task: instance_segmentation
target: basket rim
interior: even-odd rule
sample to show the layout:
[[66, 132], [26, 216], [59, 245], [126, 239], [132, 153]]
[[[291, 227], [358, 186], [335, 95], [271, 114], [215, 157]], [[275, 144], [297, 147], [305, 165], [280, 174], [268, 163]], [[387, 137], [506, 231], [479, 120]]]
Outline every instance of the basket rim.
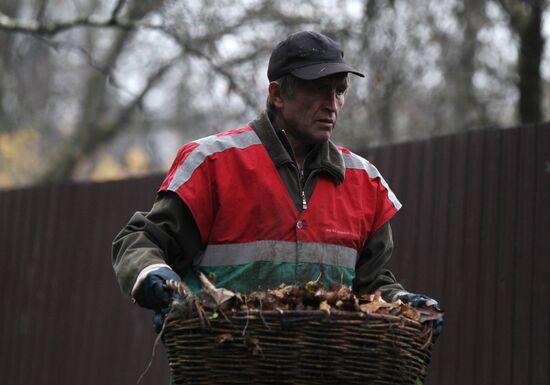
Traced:
[[[369, 313], [358, 311], [330, 310], [331, 311], [321, 310], [270, 310], [254, 309], [242, 310], [232, 309], [224, 312], [224, 315], [230, 318], [239, 319], [256, 318], [258, 317], [263, 318], [278, 319], [293, 318], [297, 319], [302, 318], [317, 318], [321, 320], [362, 320], [366, 321], [370, 320], [387, 321], [393, 323], [399, 323], [418, 328], [423, 327], [425, 323], [408, 318], [402, 315], [395, 315], [380, 313]], [[166, 321], [179, 320], [188, 321], [195, 320], [200, 318], [196, 314], [188, 318], [183, 318], [176, 310], [175, 312], [173, 306], [167, 316]], [[214, 310], [207, 310], [206, 314], [213, 314]]]

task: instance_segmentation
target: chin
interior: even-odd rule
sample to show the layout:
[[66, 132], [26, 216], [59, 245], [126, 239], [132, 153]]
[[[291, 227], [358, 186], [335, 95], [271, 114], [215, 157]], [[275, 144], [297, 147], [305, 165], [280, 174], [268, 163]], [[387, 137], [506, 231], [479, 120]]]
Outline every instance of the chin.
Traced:
[[320, 135], [317, 135], [314, 139], [313, 137], [313, 142], [316, 144], [325, 142], [329, 141], [331, 137], [331, 133], [329, 131], [328, 133]]

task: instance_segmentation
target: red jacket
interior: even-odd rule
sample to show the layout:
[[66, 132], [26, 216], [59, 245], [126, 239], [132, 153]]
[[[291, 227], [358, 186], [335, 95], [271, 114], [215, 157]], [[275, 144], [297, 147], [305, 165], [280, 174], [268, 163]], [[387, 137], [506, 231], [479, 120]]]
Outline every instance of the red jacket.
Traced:
[[299, 284], [315, 279], [322, 272], [326, 284], [335, 281], [350, 285], [355, 273], [354, 269], [359, 252], [371, 234], [390, 219], [401, 206], [376, 168], [364, 159], [339, 146], [346, 168], [344, 181], [339, 183], [325, 175], [321, 174], [305, 210], [298, 212], [264, 146], [250, 126], [218, 134], [182, 146], [161, 189], [175, 191], [190, 209], [201, 233], [202, 240], [207, 246], [202, 258], [196, 263], [198, 269], [216, 277], [216, 285], [243, 292], [274, 287], [282, 283]]

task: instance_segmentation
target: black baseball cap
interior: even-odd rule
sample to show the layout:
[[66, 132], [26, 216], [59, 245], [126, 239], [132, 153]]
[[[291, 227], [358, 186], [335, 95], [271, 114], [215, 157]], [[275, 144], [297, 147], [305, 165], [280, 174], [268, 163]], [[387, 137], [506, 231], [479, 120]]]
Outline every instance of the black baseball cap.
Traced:
[[274, 81], [287, 74], [291, 74], [301, 79], [308, 80], [312, 80], [338, 73], [352, 73], [362, 77], [366, 76], [343, 61], [344, 54], [339, 44], [330, 38], [322, 34], [310, 31], [301, 31], [291, 35], [279, 43], [274, 49], [269, 60], [268, 71], [268, 77], [269, 81]]

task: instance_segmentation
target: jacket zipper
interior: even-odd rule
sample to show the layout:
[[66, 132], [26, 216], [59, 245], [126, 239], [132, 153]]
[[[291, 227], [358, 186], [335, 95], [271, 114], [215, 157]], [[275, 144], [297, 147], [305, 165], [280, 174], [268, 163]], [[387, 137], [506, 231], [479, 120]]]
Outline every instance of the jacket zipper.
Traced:
[[305, 210], [307, 209], [307, 203], [304, 188], [305, 186], [303, 169], [300, 172], [300, 186], [302, 201], [302, 209]]

